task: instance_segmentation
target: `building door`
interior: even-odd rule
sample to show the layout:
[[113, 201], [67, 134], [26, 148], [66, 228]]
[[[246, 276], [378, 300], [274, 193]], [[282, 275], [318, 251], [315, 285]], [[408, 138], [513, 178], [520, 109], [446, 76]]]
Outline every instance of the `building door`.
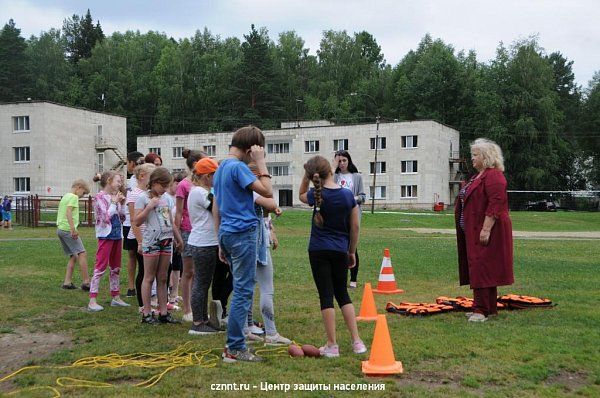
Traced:
[[290, 189], [280, 189], [279, 192], [279, 206], [284, 207], [291, 207], [292, 205], [292, 197], [293, 191]]

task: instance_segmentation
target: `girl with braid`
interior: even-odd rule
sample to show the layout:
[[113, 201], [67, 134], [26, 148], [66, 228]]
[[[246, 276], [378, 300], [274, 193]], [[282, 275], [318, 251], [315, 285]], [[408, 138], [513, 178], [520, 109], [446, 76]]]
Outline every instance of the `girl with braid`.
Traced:
[[[305, 173], [299, 189], [299, 197], [301, 201], [313, 207], [313, 217], [308, 251], [313, 276], [319, 295], [322, 316], [327, 336], [327, 343], [319, 349], [324, 357], [339, 357], [339, 347], [336, 340], [335, 315], [333, 300], [335, 296], [352, 339], [352, 351], [357, 354], [366, 353], [366, 348], [359, 336], [355, 316], [355, 310], [348, 293], [346, 283], [349, 269], [357, 265], [355, 256], [359, 233], [359, 209], [351, 191], [342, 188], [335, 182], [330, 163], [324, 157], [314, 156], [304, 165]], [[310, 181], [315, 186], [309, 190]]]

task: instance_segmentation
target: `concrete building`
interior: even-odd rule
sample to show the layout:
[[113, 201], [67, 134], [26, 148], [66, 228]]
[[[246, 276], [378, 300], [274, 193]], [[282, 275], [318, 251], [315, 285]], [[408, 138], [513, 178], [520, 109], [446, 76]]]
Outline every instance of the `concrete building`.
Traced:
[[110, 169], [123, 169], [126, 150], [126, 118], [119, 116], [66, 106], [49, 102], [28, 101], [24, 102], [0, 104], [0, 194], [24, 195], [31, 194], [58, 196], [70, 190], [73, 181], [80, 178], [89, 181], [93, 192], [97, 191], [97, 184], [93, 184], [91, 180], [95, 173]]
[[[265, 130], [267, 163], [272, 179], [275, 200], [282, 206], [299, 206], [298, 189], [303, 173], [303, 164], [311, 157], [318, 154], [332, 160], [336, 150], [345, 149], [349, 151], [356, 166], [362, 174], [365, 192], [370, 201], [364, 206], [369, 208], [373, 187], [373, 173], [377, 172], [374, 194], [376, 208], [431, 208], [435, 202], [451, 203], [457, 192], [459, 163], [459, 131], [434, 121], [380, 123], [378, 132], [376, 124], [336, 126], [325, 122], [294, 122], [281, 124], [284, 128], [277, 130]], [[226, 158], [233, 132], [173, 135], [150, 135], [137, 137], [137, 149], [143, 153], [154, 152], [161, 155], [164, 166], [172, 170], [186, 169], [185, 161], [181, 155], [184, 148], [201, 149], [218, 159]], [[377, 165], [374, 161], [377, 142]]]

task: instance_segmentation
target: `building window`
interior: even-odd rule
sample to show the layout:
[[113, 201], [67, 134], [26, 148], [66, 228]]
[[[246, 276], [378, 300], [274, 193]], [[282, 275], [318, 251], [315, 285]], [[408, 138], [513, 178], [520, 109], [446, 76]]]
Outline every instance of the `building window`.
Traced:
[[161, 149], [160, 147], [156, 147], [154, 148], [149, 148], [149, 153], [154, 153], [158, 155], [159, 156], [161, 156]]
[[173, 147], [173, 158], [175, 159], [184, 157], [183, 156], [183, 147]]
[[343, 150], [347, 151], [348, 149], [348, 139], [335, 139], [337, 140], [333, 140], [333, 143], [334, 151], [339, 151]]
[[386, 172], [386, 162], [377, 162], [377, 167], [375, 167], [375, 162], [370, 162], [370, 174], [374, 174], [376, 168], [376, 173], [379, 174], [385, 174]]
[[290, 151], [290, 144], [286, 142], [287, 143], [269, 143], [267, 146], [267, 152], [270, 153], [289, 153]]
[[17, 162], [29, 162], [30, 160], [30, 147], [14, 147], [14, 161]]
[[[377, 150], [386, 149], [386, 137], [378, 137], [377, 143], [378, 141]], [[376, 138], [370, 138], [370, 149], [373, 150], [375, 149], [375, 144]]]
[[319, 141], [317, 140], [313, 140], [311, 141], [305, 141], [305, 152], [309, 153], [312, 152], [318, 152], [319, 150]]
[[207, 153], [208, 155], [208, 156], [212, 157], [216, 156], [216, 145], [206, 145], [204, 146], [203, 147], [203, 151]]
[[402, 136], [402, 148], [417, 148], [418, 136], [414, 135], [410, 136]]
[[104, 153], [98, 153], [98, 171], [99, 173], [103, 173], [104, 171]]
[[13, 132], [25, 132], [30, 131], [30, 129], [29, 116], [17, 116], [12, 118], [13, 120]]
[[418, 171], [417, 165], [417, 161], [402, 161], [401, 164], [401, 173], [417, 173]]
[[[375, 199], [385, 199], [387, 191], [386, 186], [376, 186], [375, 189]], [[369, 188], [369, 199], [373, 199], [373, 188], [371, 185]]]
[[268, 171], [270, 175], [275, 176], [288, 176], [289, 174], [289, 166], [285, 165], [277, 165], [275, 166], [268, 166]]
[[401, 185], [401, 198], [417, 198], [417, 185]]
[[26, 193], [30, 192], [30, 178], [28, 177], [17, 177], [19, 178], [14, 178], [14, 184], [15, 192], [20, 193]]

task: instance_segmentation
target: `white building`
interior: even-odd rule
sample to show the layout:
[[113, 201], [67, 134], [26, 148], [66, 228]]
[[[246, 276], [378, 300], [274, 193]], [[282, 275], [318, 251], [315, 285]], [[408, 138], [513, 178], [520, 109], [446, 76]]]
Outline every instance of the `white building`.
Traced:
[[18, 195], [32, 194], [58, 196], [70, 191], [73, 181], [80, 178], [89, 181], [93, 192], [97, 190], [97, 185], [91, 181], [94, 174], [109, 169], [121, 169], [124, 164], [124, 155], [126, 151], [126, 118], [114, 115], [65, 106], [49, 102], [28, 101], [24, 102], [0, 104], [0, 193]]
[[[321, 123], [310, 122], [310, 126], [300, 121], [300, 128], [296, 122], [282, 124], [282, 130], [264, 130], [266, 141], [267, 163], [272, 179], [275, 200], [282, 206], [299, 206], [298, 189], [304, 171], [303, 164], [311, 157], [318, 154], [332, 160], [336, 150], [348, 149], [354, 163], [362, 174], [365, 192], [369, 201], [364, 207], [370, 206], [374, 174], [376, 170], [375, 205], [379, 208], [430, 208], [437, 202], [451, 203], [457, 192], [457, 174], [459, 167], [459, 131], [434, 121], [380, 123], [378, 132], [376, 124], [336, 126], [326, 121]], [[229, 132], [174, 135], [150, 135], [137, 137], [137, 148], [141, 153], [155, 152], [162, 156], [164, 166], [172, 170], [186, 169], [185, 160], [181, 155], [184, 148], [203, 150], [218, 159], [226, 158], [233, 133]], [[377, 150], [377, 165], [375, 165], [375, 143], [379, 136]]]

